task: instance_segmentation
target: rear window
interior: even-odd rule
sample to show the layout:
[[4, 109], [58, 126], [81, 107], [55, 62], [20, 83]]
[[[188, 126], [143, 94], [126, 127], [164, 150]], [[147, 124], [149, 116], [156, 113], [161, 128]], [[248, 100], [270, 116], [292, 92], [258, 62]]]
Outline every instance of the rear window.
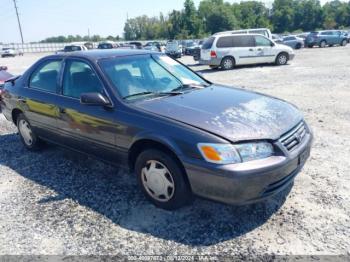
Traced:
[[224, 48], [233, 47], [233, 37], [231, 36], [226, 36], [224, 37], [220, 37], [217, 42], [216, 46], [219, 48]]
[[211, 37], [205, 41], [202, 46], [202, 49], [210, 49], [212, 46], [214, 42], [215, 38], [216, 37]]

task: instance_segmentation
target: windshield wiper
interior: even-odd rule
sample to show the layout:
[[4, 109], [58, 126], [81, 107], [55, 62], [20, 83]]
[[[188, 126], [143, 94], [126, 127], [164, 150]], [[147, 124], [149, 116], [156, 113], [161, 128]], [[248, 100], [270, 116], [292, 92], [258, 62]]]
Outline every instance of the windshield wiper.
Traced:
[[203, 83], [199, 84], [194, 83], [192, 84], [182, 84], [176, 88], [170, 91], [175, 92], [182, 91], [186, 89], [201, 89], [207, 87], [211, 86], [210, 85], [210, 84]]
[[149, 91], [137, 93], [133, 94], [123, 97], [123, 99], [127, 99], [133, 97], [141, 96], [146, 95], [165, 96], [172, 96], [179, 95], [183, 94], [183, 92], [175, 91], [173, 90], [169, 92], [153, 92]]

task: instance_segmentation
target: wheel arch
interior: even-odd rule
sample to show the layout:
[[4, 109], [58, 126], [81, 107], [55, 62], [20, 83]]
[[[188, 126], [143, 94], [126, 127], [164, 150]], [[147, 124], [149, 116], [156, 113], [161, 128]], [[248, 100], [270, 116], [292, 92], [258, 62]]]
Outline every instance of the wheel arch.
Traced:
[[13, 123], [17, 126], [17, 119], [19, 115], [20, 114], [24, 112], [20, 109], [16, 108], [12, 110], [11, 115]]
[[182, 163], [178, 155], [179, 153], [178, 149], [177, 149], [169, 143], [163, 140], [159, 139], [151, 138], [144, 137], [137, 140], [133, 143], [129, 150], [128, 155], [128, 166], [130, 171], [133, 172], [137, 158], [142, 152], [148, 149], [157, 149], [170, 155], [171, 155], [176, 162], [179, 166], [182, 171], [185, 180], [190, 189], [191, 188], [187, 174], [183, 164]]
[[285, 54], [286, 55], [288, 60], [289, 60], [289, 53], [286, 51], [280, 51], [276, 56], [275, 60], [279, 59], [278, 58], [281, 54]]

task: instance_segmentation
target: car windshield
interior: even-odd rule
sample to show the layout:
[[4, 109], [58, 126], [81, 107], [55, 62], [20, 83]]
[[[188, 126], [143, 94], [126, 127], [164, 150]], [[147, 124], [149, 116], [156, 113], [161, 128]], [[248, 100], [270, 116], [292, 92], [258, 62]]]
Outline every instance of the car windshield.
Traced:
[[169, 57], [164, 55], [149, 55], [137, 55], [115, 58], [101, 60], [99, 64], [111, 82], [112, 82], [115, 89], [123, 99], [128, 100], [139, 99], [143, 99], [156, 96], [173, 95], [178, 94], [181, 92], [197, 88], [202, 88], [208, 86], [209, 83], [194, 73], [186, 67]]

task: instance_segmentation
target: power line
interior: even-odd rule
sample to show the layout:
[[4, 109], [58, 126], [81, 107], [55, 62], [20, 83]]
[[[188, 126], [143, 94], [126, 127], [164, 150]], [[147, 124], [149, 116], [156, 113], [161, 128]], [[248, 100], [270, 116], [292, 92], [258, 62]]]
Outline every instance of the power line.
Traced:
[[19, 17], [18, 10], [16, 2], [16, 0], [13, 0], [14, 5], [17, 17], [18, 24], [21, 38], [22, 44], [24, 44], [23, 35], [20, 21]]

